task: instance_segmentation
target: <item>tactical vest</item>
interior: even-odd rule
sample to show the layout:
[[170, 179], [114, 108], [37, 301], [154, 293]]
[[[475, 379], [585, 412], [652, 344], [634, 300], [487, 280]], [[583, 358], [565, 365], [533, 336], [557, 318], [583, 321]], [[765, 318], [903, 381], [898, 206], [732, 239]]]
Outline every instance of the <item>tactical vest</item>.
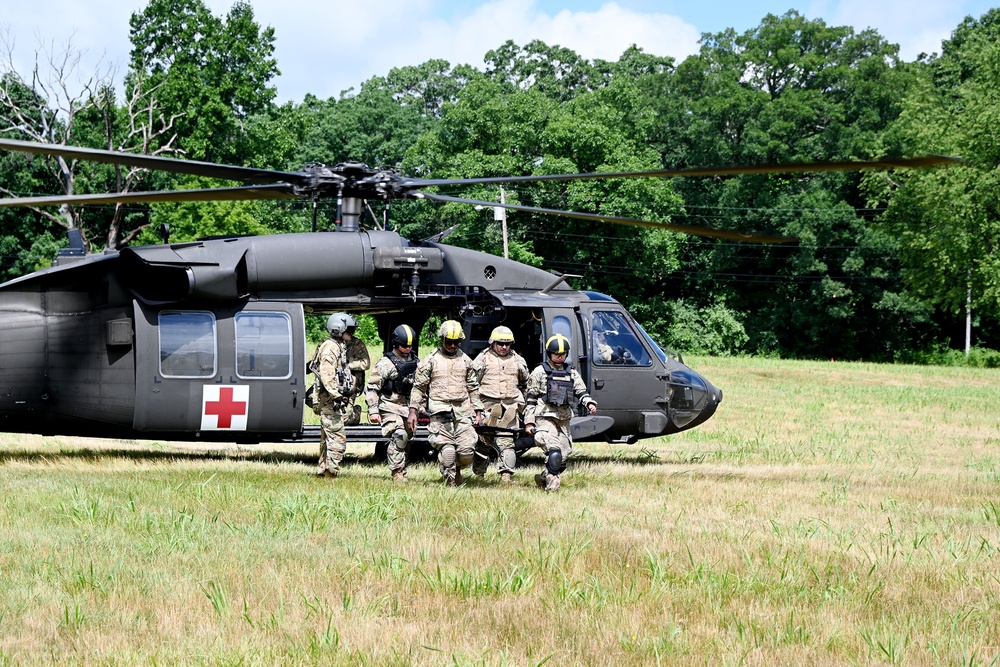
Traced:
[[336, 372], [336, 379], [342, 395], [346, 396], [352, 394], [355, 384], [354, 377], [347, 367], [347, 352], [346, 345], [340, 344], [331, 339], [327, 339], [317, 347], [315, 354], [309, 365], [309, 370], [314, 374], [314, 393], [317, 398], [328, 394], [322, 382], [320, 370], [323, 351], [326, 346], [330, 345], [339, 346], [338, 366]]
[[486, 351], [483, 356], [483, 365], [484, 371], [480, 385], [480, 395], [491, 399], [510, 400], [520, 398], [521, 394], [518, 384], [518, 367], [517, 358], [513, 352], [504, 358], [490, 351]]
[[393, 364], [396, 370], [396, 378], [389, 382], [384, 382], [382, 389], [383, 396], [389, 397], [396, 394], [404, 398], [408, 399], [413, 386], [415, 372], [419, 361], [415, 355], [411, 354], [406, 359], [400, 359], [395, 353], [391, 351], [385, 355]]
[[430, 380], [428, 390], [428, 398], [437, 401], [461, 401], [469, 399], [469, 392], [467, 382], [467, 376], [470, 366], [470, 359], [460, 351], [454, 356], [449, 356], [437, 350], [430, 358]]
[[574, 391], [571, 367], [564, 365], [562, 369], [555, 369], [547, 360], [542, 363], [547, 379], [545, 402], [556, 407], [572, 405], [574, 398]]

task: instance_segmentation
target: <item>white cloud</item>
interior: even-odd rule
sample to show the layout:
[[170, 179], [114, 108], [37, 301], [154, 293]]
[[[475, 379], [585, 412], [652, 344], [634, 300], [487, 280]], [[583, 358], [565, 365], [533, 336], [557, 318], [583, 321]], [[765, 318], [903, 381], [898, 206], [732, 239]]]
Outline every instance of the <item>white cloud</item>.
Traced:
[[[438, 3], [389, 0], [379, 3], [377, 13], [367, 6], [353, 4], [344, 8], [316, 10], [290, 9], [275, 0], [255, 0], [255, 14], [260, 22], [276, 26], [277, 59], [283, 75], [277, 84], [282, 97], [298, 100], [308, 91], [320, 97], [336, 96], [344, 89], [399, 66], [414, 65], [439, 57], [453, 65], [468, 64], [482, 68], [484, 54], [510, 40], [522, 45], [534, 39], [570, 48], [589, 59], [615, 60], [633, 43], [653, 54], [683, 57], [697, 50], [698, 30], [677, 17], [666, 14], [645, 14], [625, 9], [611, 1], [593, 12], [562, 10], [553, 15], [540, 11], [532, 0], [494, 0], [444, 18]], [[283, 35], [294, 25], [294, 38]], [[225, 0], [212, 0], [222, 8]]]
[[940, 53], [942, 40], [948, 39], [953, 31], [971, 8], [964, 10], [964, 5], [977, 3], [945, 2], [933, 0], [841, 0], [831, 12], [827, 21], [830, 25], [851, 25], [858, 31], [870, 27], [875, 29], [888, 41], [900, 45], [900, 56], [903, 60], [912, 61], [921, 53]]
[[[382, 0], [378, 2], [251, 0], [258, 23], [275, 28], [276, 57], [282, 74], [276, 81], [280, 100], [300, 101], [308, 91], [322, 98], [338, 95], [341, 91], [398, 66], [416, 65], [433, 58], [482, 67], [484, 54], [510, 38], [521, 46], [534, 39], [570, 48], [589, 59], [615, 60], [633, 43], [651, 54], [681, 58], [697, 51], [700, 33], [733, 27], [740, 33], [757, 25], [765, 10], [748, 25], [731, 25], [737, 6], [747, 15], [745, 0], [721, 0], [708, 12], [703, 4], [675, 5], [680, 15], [630, 8], [630, 0], [588, 4], [589, 10], [575, 9], [573, 0], [550, 0], [543, 5], [535, 0], [490, 0], [457, 4], [444, 0]], [[147, 0], [33, 0], [29, 2], [8, 2], [0, 16], [0, 30], [9, 27], [17, 42], [16, 62], [21, 72], [30, 68], [40, 35], [43, 43], [62, 49], [72, 35], [76, 47], [87, 52], [80, 71], [93, 72], [98, 58], [124, 72], [129, 56], [128, 23], [131, 13], [144, 7]], [[872, 26], [890, 41], [901, 44], [902, 57], [910, 61], [920, 52], [940, 51], [940, 45], [965, 15], [988, 7], [990, 0], [805, 0], [805, 16], [823, 18], [830, 25], [852, 25], [858, 30]], [[204, 0], [216, 16], [227, 12], [235, 0]], [[632, 6], [649, 7], [656, 3], [643, 2]], [[696, 27], [692, 16], [700, 16]]]

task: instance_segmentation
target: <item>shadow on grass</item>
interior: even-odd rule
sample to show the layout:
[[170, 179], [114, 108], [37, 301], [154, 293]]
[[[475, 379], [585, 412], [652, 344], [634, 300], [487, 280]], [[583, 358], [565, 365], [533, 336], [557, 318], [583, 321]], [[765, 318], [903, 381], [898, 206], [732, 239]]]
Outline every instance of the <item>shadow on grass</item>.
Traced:
[[[225, 461], [240, 461], [249, 463], [277, 465], [282, 464], [300, 464], [310, 466], [316, 465], [317, 455], [312, 453], [267, 451], [257, 452], [242, 450], [184, 450], [155, 451], [147, 449], [103, 449], [79, 448], [77, 449], [63, 449], [57, 452], [24, 450], [14, 451], [0, 451], [0, 465], [11, 462], [36, 463], [54, 463], [60, 460], [98, 462], [118, 459], [131, 462]], [[374, 455], [368, 456], [360, 456], [350, 453], [345, 456], [344, 464], [371, 467], [385, 466], [384, 461], [376, 459]]]
[[[254, 451], [246, 446], [229, 449], [180, 449], [158, 450], [138, 447], [134, 448], [63, 448], [58, 451], [25, 449], [0, 451], [0, 465], [13, 462], [51, 464], [61, 460], [94, 462], [120, 460], [132, 462], [231, 461], [270, 465], [291, 464], [313, 467], [317, 462], [318, 445], [315, 453], [276, 451], [272, 449]], [[575, 453], [569, 463], [601, 464], [610, 463], [635, 466], [671, 466], [702, 463], [702, 457], [689, 452], [677, 451], [664, 453], [643, 448], [638, 450], [630, 449], [605, 453]], [[375, 453], [364, 455], [349, 451], [342, 462], [346, 466], [377, 468], [386, 466], [385, 458]], [[523, 453], [517, 459], [517, 468], [539, 467], [544, 465], [545, 457], [541, 450], [536, 448]], [[429, 463], [436, 460], [434, 453], [429, 450], [410, 457], [411, 463]], [[495, 467], [495, 460], [489, 465], [492, 471]]]

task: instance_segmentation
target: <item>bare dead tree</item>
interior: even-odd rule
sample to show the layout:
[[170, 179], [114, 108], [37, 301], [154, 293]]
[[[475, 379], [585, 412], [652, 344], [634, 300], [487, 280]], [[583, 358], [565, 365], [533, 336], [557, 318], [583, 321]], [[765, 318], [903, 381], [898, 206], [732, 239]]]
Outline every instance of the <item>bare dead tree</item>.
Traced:
[[[131, 83], [124, 104], [124, 126], [120, 132], [115, 122], [117, 109], [112, 90], [104, 88], [96, 103], [104, 121], [107, 150], [155, 155], [179, 154], [179, 150], [173, 145], [178, 136], [173, 131], [174, 123], [181, 114], [174, 114], [167, 119], [159, 107], [155, 95], [159, 86], [147, 86], [144, 78], [138, 73]], [[118, 249], [128, 244], [151, 223], [140, 224], [123, 235], [126, 210], [124, 204], [117, 203], [109, 225], [106, 247], [110, 249]], [[126, 168], [115, 164], [115, 192], [128, 192], [137, 190], [144, 182], [149, 174], [148, 170], [135, 167]]]
[[[178, 116], [164, 117], [156, 100], [156, 87], [146, 87], [141, 77], [131, 83], [122, 108], [118, 109], [114, 86], [114, 69], [97, 64], [94, 73], [78, 77], [82, 53], [74, 48], [71, 39], [64, 49], [56, 50], [53, 46], [36, 48], [34, 62], [29, 75], [24, 75], [15, 67], [13, 35], [0, 31], [0, 132], [16, 133], [31, 141], [62, 145], [73, 144], [77, 121], [82, 113], [95, 110], [103, 121], [104, 149], [160, 155], [180, 152], [173, 146], [177, 135], [171, 132]], [[79, 161], [51, 155], [42, 159], [66, 196], [74, 194]], [[87, 246], [91, 247], [90, 234], [77, 207], [62, 205], [57, 213], [41, 208], [31, 208], [64, 229], [79, 229]], [[127, 244], [148, 224], [124, 233], [125, 207], [116, 203], [107, 231], [106, 248], [117, 249]], [[135, 191], [149, 174], [146, 170], [115, 165], [115, 192]], [[26, 193], [14, 193], [0, 185], [0, 192], [18, 197]]]

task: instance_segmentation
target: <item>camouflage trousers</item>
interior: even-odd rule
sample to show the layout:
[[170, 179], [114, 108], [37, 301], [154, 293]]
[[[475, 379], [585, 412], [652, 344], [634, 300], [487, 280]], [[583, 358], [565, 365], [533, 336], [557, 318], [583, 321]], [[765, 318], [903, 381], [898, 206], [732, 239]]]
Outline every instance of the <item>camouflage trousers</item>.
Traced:
[[453, 412], [430, 415], [430, 422], [427, 427], [430, 444], [436, 449], [438, 455], [439, 469], [446, 482], [454, 482], [459, 471], [472, 463], [476, 444], [478, 439], [471, 416], [455, 417]]
[[[536, 420], [535, 442], [545, 453], [548, 458], [549, 451], [558, 450], [561, 455], [562, 466], [564, 469], [573, 449], [573, 445], [570, 433], [570, 420], [558, 420], [539, 416]], [[559, 489], [560, 485], [561, 469], [557, 475], [546, 469], [538, 476], [548, 491], [554, 491]]]
[[405, 471], [409, 444], [411, 435], [406, 427], [406, 419], [400, 415], [390, 412], [380, 411], [382, 436], [388, 438], [387, 449], [387, 459], [390, 472]]
[[557, 420], [545, 417], [538, 417], [536, 421], [535, 442], [546, 454], [553, 449], [557, 449], [561, 452], [563, 460], [568, 460], [573, 450], [573, 445], [570, 433], [570, 420]]
[[347, 440], [344, 420], [346, 413], [346, 409], [334, 407], [332, 402], [325, 402], [321, 405], [320, 418], [320, 448], [317, 474], [322, 475], [328, 473], [335, 475], [339, 474], [340, 466], [346, 451]]

